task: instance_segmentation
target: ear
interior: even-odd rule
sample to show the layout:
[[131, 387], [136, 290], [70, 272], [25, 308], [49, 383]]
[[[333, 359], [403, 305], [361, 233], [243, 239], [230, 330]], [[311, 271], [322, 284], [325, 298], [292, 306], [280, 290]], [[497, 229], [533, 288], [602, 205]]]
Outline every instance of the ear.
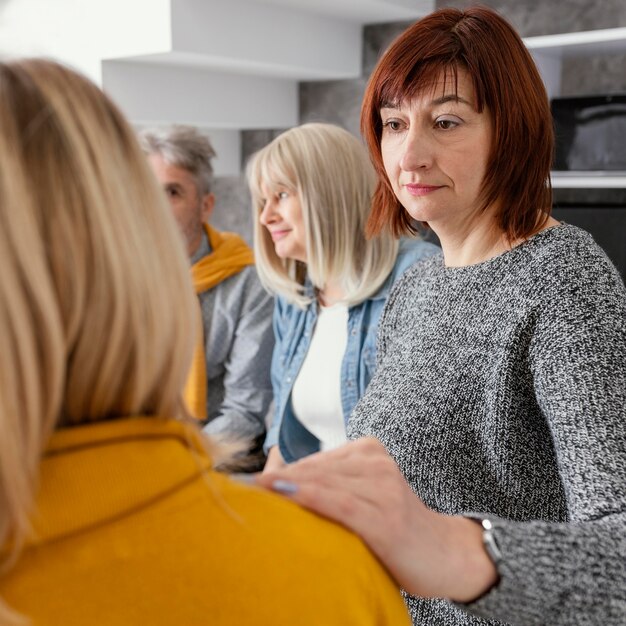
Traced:
[[201, 209], [202, 213], [201, 212], [203, 222], [208, 222], [213, 210], [215, 203], [215, 194], [211, 193], [203, 195], [201, 203], [202, 205]]

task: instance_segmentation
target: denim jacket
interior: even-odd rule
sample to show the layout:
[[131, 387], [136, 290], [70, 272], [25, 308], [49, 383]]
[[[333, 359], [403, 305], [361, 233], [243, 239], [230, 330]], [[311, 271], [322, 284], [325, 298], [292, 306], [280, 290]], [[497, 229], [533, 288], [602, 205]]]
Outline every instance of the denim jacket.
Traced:
[[[319, 450], [319, 441], [297, 419], [292, 411], [291, 394], [294, 383], [308, 350], [318, 314], [318, 306], [314, 301], [304, 310], [288, 302], [281, 297], [276, 297], [273, 319], [275, 343], [272, 359], [271, 375], [274, 398], [274, 418], [265, 441], [265, 451], [278, 444], [282, 457], [289, 463]], [[400, 243], [399, 253], [394, 268], [377, 293], [366, 300], [349, 308], [348, 317], [348, 338], [341, 369], [341, 398], [345, 424], [357, 402], [364, 392], [375, 370], [377, 326], [390, 289], [403, 272], [416, 262], [439, 251], [435, 245], [419, 240], [404, 239]]]

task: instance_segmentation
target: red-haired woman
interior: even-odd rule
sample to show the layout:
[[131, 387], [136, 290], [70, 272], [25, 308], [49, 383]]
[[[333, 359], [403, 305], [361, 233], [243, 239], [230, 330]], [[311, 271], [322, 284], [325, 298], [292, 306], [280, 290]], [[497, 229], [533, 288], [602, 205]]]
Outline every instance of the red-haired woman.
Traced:
[[439, 236], [443, 254], [415, 265], [396, 285], [385, 308], [379, 332], [377, 373], [351, 417], [348, 436], [356, 441], [264, 476], [260, 482], [290, 494], [293, 499], [359, 532], [405, 589], [415, 624], [622, 624], [626, 621], [626, 291], [616, 269], [588, 233], [551, 219], [550, 167], [553, 151], [553, 133], [548, 98], [534, 62], [514, 29], [491, 9], [442, 9], [413, 24], [389, 47], [370, 79], [362, 110], [362, 129], [380, 178], [369, 226], [372, 235], [388, 228], [398, 236], [425, 222]]

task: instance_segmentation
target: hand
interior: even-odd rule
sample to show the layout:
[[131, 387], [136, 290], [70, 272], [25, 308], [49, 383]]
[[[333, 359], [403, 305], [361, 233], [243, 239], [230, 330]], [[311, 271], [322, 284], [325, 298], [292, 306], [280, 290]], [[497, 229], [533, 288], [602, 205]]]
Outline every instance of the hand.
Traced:
[[286, 463], [283, 458], [280, 452], [279, 445], [274, 445], [276, 446], [271, 447], [267, 456], [267, 459], [263, 469], [264, 474], [273, 470], [277, 470], [286, 465]]
[[257, 477], [257, 482], [268, 488], [283, 492], [296, 502], [350, 529], [359, 535], [387, 568], [398, 584], [411, 594], [427, 597], [442, 597], [461, 602], [468, 602], [483, 594], [497, 581], [497, 572], [482, 543], [482, 528], [475, 522], [459, 516], [444, 515], [431, 510], [414, 494], [391, 457], [377, 440], [368, 438], [354, 441], [334, 450], [312, 455], [296, 463], [268, 470]]

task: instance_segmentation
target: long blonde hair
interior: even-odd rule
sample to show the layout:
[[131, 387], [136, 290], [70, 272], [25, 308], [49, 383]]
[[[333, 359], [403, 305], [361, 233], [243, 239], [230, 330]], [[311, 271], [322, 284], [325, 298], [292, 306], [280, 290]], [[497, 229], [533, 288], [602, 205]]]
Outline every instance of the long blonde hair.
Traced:
[[[255, 249], [259, 276], [266, 289], [304, 308], [313, 300], [304, 290], [304, 274], [308, 275], [313, 286], [321, 290], [330, 279], [338, 280], [346, 295], [342, 302], [351, 305], [363, 301], [378, 290], [393, 268], [398, 253], [398, 242], [386, 232], [374, 239], [366, 240], [365, 228], [377, 179], [364, 147], [359, 140], [347, 131], [331, 124], [311, 123], [287, 130], [254, 155], [248, 164], [247, 175], [252, 198]], [[300, 261], [278, 258], [268, 230], [260, 224], [259, 217], [264, 205], [263, 185], [272, 190], [281, 184], [298, 195], [302, 209], [307, 253], [306, 272], [299, 271]]]
[[14, 558], [28, 531], [41, 452], [55, 427], [137, 414], [176, 417], [184, 416], [181, 393], [193, 350], [196, 308], [185, 251], [171, 212], [129, 125], [111, 102], [95, 85], [76, 73], [48, 60], [23, 60], [0, 65], [0, 546], [11, 546], [10, 556]]

